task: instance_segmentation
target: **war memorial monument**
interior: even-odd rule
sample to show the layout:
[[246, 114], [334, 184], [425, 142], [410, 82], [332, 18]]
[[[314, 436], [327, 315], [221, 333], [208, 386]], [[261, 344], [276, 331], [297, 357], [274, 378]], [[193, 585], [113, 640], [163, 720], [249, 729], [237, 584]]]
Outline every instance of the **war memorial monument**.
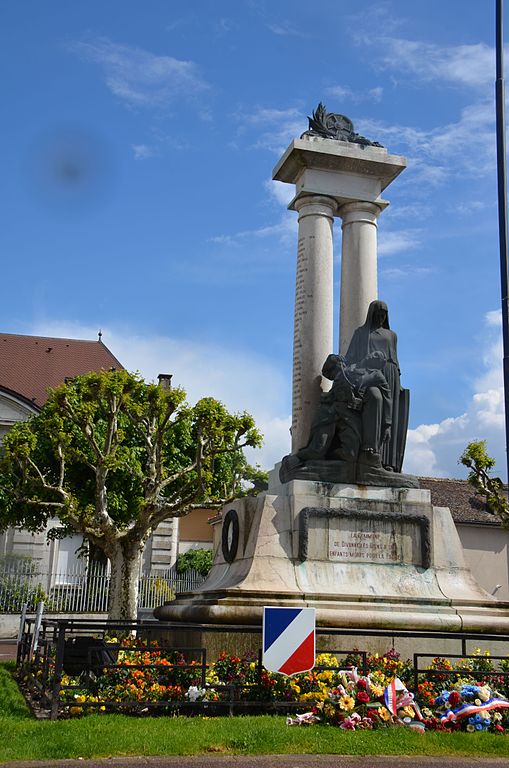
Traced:
[[[481, 588], [468, 570], [450, 510], [431, 506], [430, 491], [421, 489], [416, 478], [402, 473], [409, 408], [409, 392], [402, 387], [396, 335], [391, 327], [389, 309], [377, 294], [377, 220], [388, 204], [380, 195], [406, 167], [406, 160], [356, 133], [350, 120], [343, 115], [328, 113], [321, 103], [309, 120], [309, 129], [290, 145], [274, 169], [273, 179], [295, 185], [295, 195], [289, 206], [299, 217], [295, 302], [291, 452], [270, 474], [268, 491], [256, 497], [236, 499], [224, 508], [215, 528], [214, 564], [202, 587], [156, 609], [155, 614], [160, 620], [227, 625], [260, 625], [263, 606], [315, 607], [318, 627], [505, 633], [509, 632], [509, 603], [500, 602]], [[342, 254], [340, 308], [340, 350], [333, 354], [333, 217], [342, 219]]]

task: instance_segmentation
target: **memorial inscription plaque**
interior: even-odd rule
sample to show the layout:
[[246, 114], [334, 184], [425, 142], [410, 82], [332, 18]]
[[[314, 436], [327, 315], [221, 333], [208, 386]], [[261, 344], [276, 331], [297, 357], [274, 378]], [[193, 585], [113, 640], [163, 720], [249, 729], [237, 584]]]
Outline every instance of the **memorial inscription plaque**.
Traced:
[[302, 561], [308, 559], [348, 563], [398, 564], [413, 565], [425, 568], [429, 567], [430, 550], [429, 529], [429, 522], [425, 516], [382, 514], [359, 510], [306, 508], [301, 512], [299, 557]]
[[351, 529], [336, 530], [336, 526], [331, 524], [329, 528], [329, 541], [328, 560], [346, 562], [375, 562], [396, 563], [405, 562], [405, 554], [407, 561], [412, 553], [412, 541], [408, 536], [400, 535], [395, 531], [374, 532]]

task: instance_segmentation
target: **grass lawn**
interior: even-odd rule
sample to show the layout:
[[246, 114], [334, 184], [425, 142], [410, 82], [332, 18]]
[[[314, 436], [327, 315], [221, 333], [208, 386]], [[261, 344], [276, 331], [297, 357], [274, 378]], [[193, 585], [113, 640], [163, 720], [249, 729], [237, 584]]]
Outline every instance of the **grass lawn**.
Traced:
[[286, 727], [284, 716], [250, 716], [230, 718], [178, 717], [138, 718], [121, 715], [93, 715], [82, 718], [52, 722], [34, 720], [11, 676], [14, 667], [13, 663], [2, 663], [0, 669], [0, 762], [14, 760], [105, 757], [127, 755], [188, 755], [222, 753], [227, 754], [257, 754], [310, 753], [364, 755], [378, 754], [411, 755], [478, 755], [484, 757], [509, 757], [509, 736], [484, 733], [471, 734], [463, 733], [446, 734], [437, 732], [422, 734], [402, 728], [371, 732], [346, 732], [332, 726]]

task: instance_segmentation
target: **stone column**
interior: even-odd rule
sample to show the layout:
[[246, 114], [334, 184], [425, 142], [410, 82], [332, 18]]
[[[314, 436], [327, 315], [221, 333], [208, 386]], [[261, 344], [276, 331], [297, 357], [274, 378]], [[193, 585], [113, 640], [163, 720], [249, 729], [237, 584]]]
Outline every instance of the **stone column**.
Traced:
[[273, 171], [273, 179], [295, 185], [295, 196], [288, 208], [299, 211], [299, 257], [295, 317], [293, 384], [292, 454], [307, 443], [311, 424], [320, 394], [321, 368], [328, 354], [333, 353], [332, 324], [332, 216], [343, 216], [343, 289], [341, 293], [341, 315], [348, 328], [341, 335], [349, 338], [356, 327], [365, 320], [366, 310], [370, 300], [376, 297], [376, 217], [387, 204], [380, 195], [407, 165], [404, 158], [390, 154], [383, 148], [312, 136], [305, 136], [292, 141]]
[[359, 201], [347, 203], [338, 209], [338, 214], [342, 219], [342, 250], [340, 308], [340, 352], [345, 355], [355, 329], [365, 322], [368, 306], [372, 301], [377, 299], [377, 219], [383, 208], [375, 203]]
[[318, 195], [306, 195], [295, 201], [294, 206], [299, 214], [298, 252], [297, 263], [294, 326], [292, 414], [292, 454], [308, 443], [312, 420], [315, 414], [321, 392], [321, 369], [326, 358], [333, 348], [333, 220], [337, 206], [334, 198]]

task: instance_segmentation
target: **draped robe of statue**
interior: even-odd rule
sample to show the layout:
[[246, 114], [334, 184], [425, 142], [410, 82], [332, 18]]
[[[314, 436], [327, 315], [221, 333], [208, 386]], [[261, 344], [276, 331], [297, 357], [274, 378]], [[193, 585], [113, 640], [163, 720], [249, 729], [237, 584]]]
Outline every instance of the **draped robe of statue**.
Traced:
[[[368, 309], [366, 322], [355, 331], [349, 346], [346, 356], [346, 364], [359, 364], [368, 354], [376, 351], [383, 352], [387, 361], [383, 372], [391, 391], [392, 401], [392, 420], [390, 440], [386, 441], [382, 447], [381, 456], [382, 465], [397, 472], [401, 472], [405, 447], [408, 422], [409, 402], [409, 391], [401, 388], [399, 364], [397, 354], [397, 335], [390, 329], [388, 317], [388, 308], [384, 301], [372, 301]], [[377, 324], [376, 317], [381, 311], [385, 312], [385, 318], [381, 325]]]

